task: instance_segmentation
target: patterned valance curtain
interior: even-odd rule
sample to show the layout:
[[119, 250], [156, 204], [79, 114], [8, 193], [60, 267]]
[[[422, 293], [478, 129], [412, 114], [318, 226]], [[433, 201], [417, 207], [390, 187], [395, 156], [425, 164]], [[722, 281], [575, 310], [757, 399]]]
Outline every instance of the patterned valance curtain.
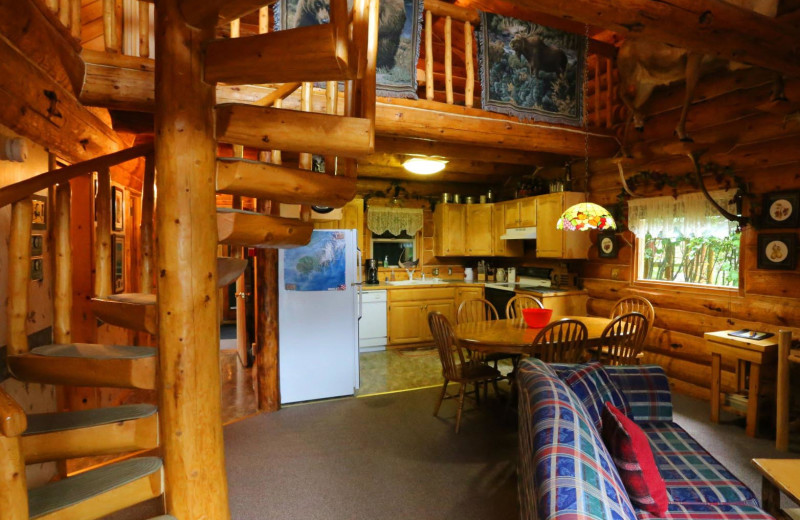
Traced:
[[[652, 237], [669, 238], [711, 236], [723, 238], [729, 235], [736, 227], [736, 223], [727, 220], [709, 203], [701, 192], [677, 196], [677, 198], [670, 196], [632, 199], [628, 201], [628, 227], [641, 239], [649, 233]], [[736, 206], [732, 200], [737, 190], [716, 190], [709, 193], [722, 207], [735, 214]]]
[[382, 234], [388, 231], [393, 235], [398, 236], [404, 229], [409, 235], [414, 236], [423, 226], [423, 209], [401, 208], [377, 207], [369, 207], [367, 215], [367, 226], [369, 230], [377, 234]]

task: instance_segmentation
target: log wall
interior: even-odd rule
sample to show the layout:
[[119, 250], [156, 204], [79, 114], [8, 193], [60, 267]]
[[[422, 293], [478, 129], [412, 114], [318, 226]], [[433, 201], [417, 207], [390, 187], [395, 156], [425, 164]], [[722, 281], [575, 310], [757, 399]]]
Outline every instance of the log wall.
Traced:
[[[621, 249], [617, 259], [599, 259], [594, 245], [582, 270], [585, 286], [589, 293], [588, 312], [594, 315], [608, 315], [615, 301], [623, 296], [638, 295], [648, 298], [657, 310], [654, 327], [648, 337], [645, 361], [661, 364], [673, 380], [675, 389], [705, 398], [710, 398], [710, 355], [702, 338], [704, 331], [749, 328], [777, 333], [779, 329], [790, 329], [798, 339], [800, 332], [800, 269], [780, 271], [757, 269], [757, 237], [760, 232], [785, 232], [797, 234], [799, 229], [755, 229], [748, 225], [741, 237], [740, 275], [741, 287], [738, 291], [700, 289], [636, 282], [635, 255], [630, 245], [620, 240]], [[733, 168], [748, 184], [753, 195], [745, 204], [745, 214], [759, 213], [763, 194], [771, 191], [800, 189], [800, 158], [796, 145], [799, 133], [795, 118], [757, 108], [768, 101], [769, 76], [761, 72], [750, 70], [724, 74], [713, 79], [703, 78], [698, 89], [700, 100], [690, 109], [687, 128], [696, 143], [715, 145], [715, 151], [704, 157]], [[638, 158], [639, 168], [625, 168], [627, 179], [639, 170], [648, 169], [676, 175], [691, 171], [691, 165], [685, 156], [666, 156], [657, 152], [665, 145], [676, 145], [671, 133], [678, 119], [682, 89], [679, 85], [657, 93], [648, 105], [651, 116], [645, 123], [645, 130], [629, 148]], [[592, 163], [589, 185], [590, 199], [607, 207], [614, 206], [621, 189], [621, 183], [616, 165], [608, 161], [599, 160]], [[787, 93], [791, 102], [786, 106], [791, 111], [800, 97], [800, 82], [790, 81]], [[637, 189], [637, 195], [650, 196], [673, 194], [672, 187], [661, 191], [647, 187]], [[734, 383], [733, 366], [727, 363], [723, 377], [723, 389], [730, 389]], [[718, 179], [706, 179], [708, 189], [722, 186]], [[697, 189], [681, 185], [676, 192], [689, 192]], [[629, 231], [622, 236], [633, 244], [634, 236]], [[581, 171], [575, 178], [584, 179]]]

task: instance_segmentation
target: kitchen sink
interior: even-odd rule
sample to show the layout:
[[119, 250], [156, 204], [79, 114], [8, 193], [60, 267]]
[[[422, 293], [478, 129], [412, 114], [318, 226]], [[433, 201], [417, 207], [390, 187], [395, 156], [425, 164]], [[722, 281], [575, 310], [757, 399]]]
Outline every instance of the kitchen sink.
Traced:
[[418, 279], [412, 280], [407, 280], [391, 281], [385, 282], [389, 285], [406, 286], [415, 285], [442, 284], [446, 281], [436, 278], [422, 280]]

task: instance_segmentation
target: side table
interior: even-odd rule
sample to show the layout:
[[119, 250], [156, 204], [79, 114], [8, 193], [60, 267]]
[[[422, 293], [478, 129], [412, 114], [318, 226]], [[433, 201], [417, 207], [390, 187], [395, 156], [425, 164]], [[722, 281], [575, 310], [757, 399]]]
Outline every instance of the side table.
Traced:
[[753, 464], [762, 476], [762, 505], [766, 512], [778, 519], [795, 516], [797, 509], [793, 510], [791, 515], [784, 515], [780, 507], [780, 494], [783, 493], [792, 501], [800, 507], [800, 479], [796, 478], [800, 470], [800, 459], [752, 459]]
[[762, 366], [774, 366], [777, 360], [777, 343], [774, 337], [762, 340], [750, 340], [727, 335], [734, 330], [726, 330], [705, 333], [704, 337], [712, 357], [711, 388], [711, 421], [715, 423], [719, 422], [721, 374], [721, 360], [723, 356], [737, 361], [739, 373], [739, 385], [741, 390], [744, 385], [744, 365], [750, 363], [750, 375], [748, 389], [748, 400], [746, 418], [746, 434], [751, 437], [755, 436], [758, 416], [758, 404], [760, 389]]

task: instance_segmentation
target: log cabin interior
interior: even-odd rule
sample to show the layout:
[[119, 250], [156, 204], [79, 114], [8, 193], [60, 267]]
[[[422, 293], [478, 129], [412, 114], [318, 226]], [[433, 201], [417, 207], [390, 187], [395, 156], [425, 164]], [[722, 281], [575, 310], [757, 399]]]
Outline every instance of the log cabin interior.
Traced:
[[[780, 506], [800, 507], [800, 413], [800, 265], [800, 3], [796, 0], [350, 0], [0, 0], [0, 302], [0, 519], [200, 518], [789, 518]], [[342, 475], [365, 455], [387, 463], [369, 478], [396, 491], [365, 499], [370, 483]], [[413, 457], [393, 452], [391, 434], [420, 442]], [[621, 445], [645, 433], [633, 462]], [[318, 436], [317, 428], [329, 428], [357, 445]], [[632, 474], [645, 469], [648, 452], [651, 466], [644, 491]], [[373, 442], [354, 433], [362, 429], [388, 435]], [[331, 446], [342, 448], [333, 460], [322, 453]], [[435, 172], [413, 173], [414, 160]]]

